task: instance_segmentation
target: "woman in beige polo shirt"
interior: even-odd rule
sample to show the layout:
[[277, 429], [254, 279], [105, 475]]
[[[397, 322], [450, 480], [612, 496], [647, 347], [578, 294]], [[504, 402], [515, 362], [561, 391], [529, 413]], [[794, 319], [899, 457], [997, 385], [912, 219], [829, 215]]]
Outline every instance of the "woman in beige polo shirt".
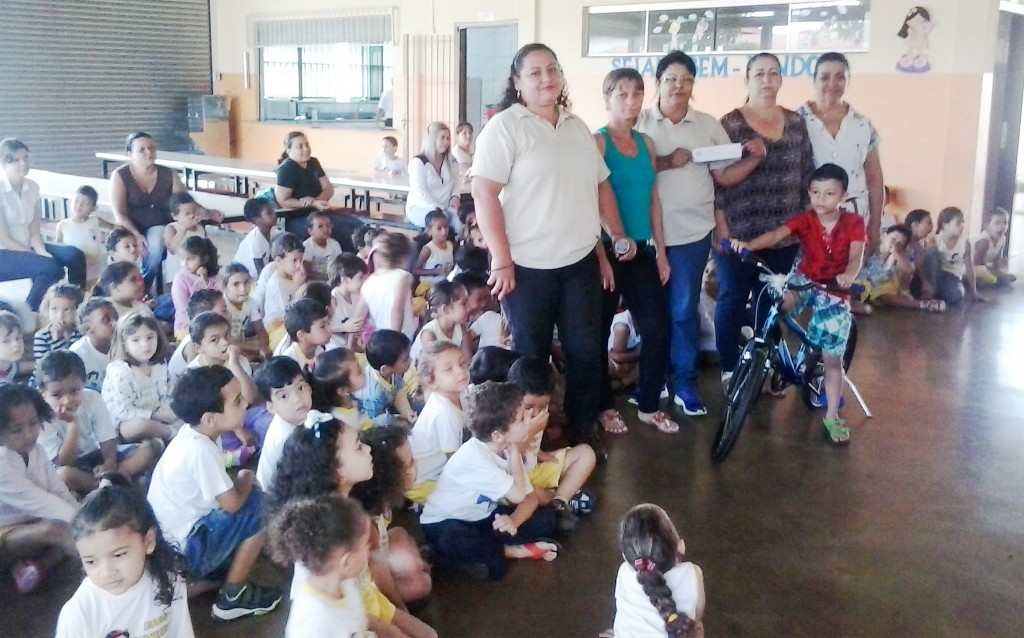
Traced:
[[604, 342], [601, 327], [602, 287], [614, 286], [610, 266], [599, 246], [602, 227], [624, 249], [620, 259], [632, 259], [636, 253], [635, 243], [625, 237], [608, 179], [609, 174], [586, 124], [570, 112], [561, 69], [553, 50], [537, 42], [520, 48], [513, 60], [506, 90], [496, 114], [481, 131], [471, 172], [477, 219], [491, 254], [490, 285], [505, 305], [516, 351], [548, 360], [555, 326], [566, 356], [566, 406], [571, 443], [597, 443], [595, 424], [598, 412]]

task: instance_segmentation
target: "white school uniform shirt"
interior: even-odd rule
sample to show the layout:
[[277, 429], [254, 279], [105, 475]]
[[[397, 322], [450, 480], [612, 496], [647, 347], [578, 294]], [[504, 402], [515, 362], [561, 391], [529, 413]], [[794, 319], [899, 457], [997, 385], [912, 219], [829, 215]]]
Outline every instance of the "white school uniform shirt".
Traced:
[[258, 286], [257, 297], [261, 303], [264, 324], [268, 329], [283, 324], [286, 306], [293, 300], [294, 288], [291, 282], [278, 277], [275, 272]]
[[[210, 363], [204, 356], [200, 354], [195, 357], [192, 361], [187, 364], [186, 369], [192, 369], [210, 366], [215, 364]], [[253, 374], [251, 364], [247, 358], [239, 354], [239, 363], [244, 372], [251, 378]]]
[[322, 345], [315, 348], [313, 357], [309, 359], [306, 358], [299, 347], [298, 343], [292, 342], [287, 348], [280, 352], [280, 356], [285, 356], [293, 359], [299, 364], [303, 371], [312, 372], [312, 365], [316, 357], [326, 350]]
[[451, 338], [446, 337], [442, 332], [438, 324], [438, 320], [434, 319], [423, 326], [416, 336], [410, 348], [410, 355], [411, 361], [415, 364], [423, 347], [423, 343], [421, 339], [424, 332], [429, 332], [433, 334], [437, 342], [450, 342], [460, 347], [464, 340], [464, 333], [461, 325], [455, 325], [452, 334]]
[[[357, 294], [353, 296], [351, 301], [347, 301], [342, 293], [337, 288], [332, 291], [333, 308], [331, 312], [330, 322], [331, 330], [336, 330], [344, 323], [355, 315], [361, 297]], [[337, 333], [332, 335], [331, 343], [332, 347], [347, 347], [348, 333]]]
[[256, 474], [257, 480], [264, 491], [269, 492], [273, 486], [278, 464], [282, 457], [285, 443], [294, 430], [302, 425], [296, 426], [289, 423], [278, 415], [274, 415], [267, 430], [257, 467]]
[[116, 301], [111, 300], [117, 314], [119, 318], [131, 313], [137, 313], [144, 316], [153, 316], [152, 309], [144, 302], [137, 300], [133, 301], [130, 305], [122, 304]]
[[561, 108], [555, 127], [520, 104], [515, 104], [491, 118], [478, 137], [470, 175], [490, 180], [504, 185], [499, 195], [512, 259], [515, 264], [533, 269], [557, 269], [577, 263], [592, 252], [600, 236], [600, 221], [598, 211], [598, 185], [609, 177], [610, 173], [599, 152], [589, 128], [580, 118]]
[[144, 375], [138, 367], [130, 366], [126, 361], [112, 361], [108, 366], [102, 389], [102, 396], [115, 426], [126, 420], [134, 418], [150, 419], [155, 410], [170, 407], [170, 382], [166, 364], [156, 364], [152, 366], [148, 377]]
[[5, 217], [8, 233], [12, 239], [26, 246], [30, 245], [30, 226], [34, 218], [39, 214], [40, 204], [40, 190], [38, 184], [30, 179], [24, 178], [21, 193], [15, 192], [5, 172], [0, 171], [0, 213]]
[[0, 445], [0, 528], [22, 523], [38, 518], [69, 522], [79, 507], [76, 500], [56, 471], [43, 448], [38, 443], [30, 450], [27, 463], [18, 452]]
[[[258, 227], [255, 227], [247, 234], [240, 243], [232, 260], [245, 266], [254, 280], [258, 278], [260, 274], [256, 266], [256, 259], [260, 259], [265, 266], [272, 261], [270, 256], [271, 244]], [[280, 232], [277, 228], [271, 230], [271, 240]]]
[[218, 507], [217, 497], [232, 489], [233, 483], [225, 470], [222, 452], [217, 442], [186, 424], [181, 427], [164, 451], [153, 472], [147, 497], [166, 537], [183, 547], [195, 523]]
[[84, 362], [87, 376], [86, 387], [99, 391], [102, 387], [106, 372], [106, 368], [110, 361], [110, 354], [99, 352], [92, 343], [90, 336], [86, 335], [70, 346], [69, 350], [79, 356]]
[[342, 254], [342, 250], [340, 244], [334, 239], [329, 237], [326, 242], [326, 246], [320, 247], [311, 236], [303, 242], [304, 250], [304, 261], [310, 262], [312, 272], [325, 278], [328, 276], [330, 267], [336, 257]]
[[233, 303], [225, 300], [225, 303], [231, 325], [231, 330], [230, 335], [232, 339], [241, 340], [245, 338], [245, 333], [248, 328], [263, 318], [262, 312], [258, 305], [248, 300], [244, 301], [241, 306], [236, 308]]
[[89, 636], [127, 636], [144, 638], [148, 636], [165, 636], [169, 638], [195, 638], [188, 607], [185, 581], [179, 578], [175, 584], [174, 595], [170, 606], [165, 606], [156, 602], [157, 583], [148, 572], [143, 572], [142, 578], [133, 586], [123, 593], [116, 595], [103, 590], [86, 577], [70, 600], [63, 606], [58, 620], [55, 638], [77, 638]]
[[57, 225], [57, 233], [61, 238], [64, 245], [74, 246], [83, 252], [86, 258], [87, 270], [86, 278], [90, 281], [97, 279], [103, 266], [102, 261], [104, 249], [100, 242], [102, 234], [99, 219], [94, 216], [90, 216], [85, 220], [80, 222], [70, 218], [59, 221]]
[[412, 312], [411, 295], [409, 299], [404, 300], [404, 312], [401, 326], [392, 326], [391, 312], [397, 300], [395, 292], [402, 278], [412, 278], [410, 273], [400, 269], [390, 269], [392, 270], [376, 271], [365, 281], [361, 290], [362, 297], [367, 305], [370, 316], [376, 329], [391, 329], [401, 331], [411, 339], [415, 336], [416, 322]]
[[446, 275], [454, 268], [454, 243], [448, 240], [446, 249], [439, 249], [430, 242], [425, 245], [429, 253], [423, 267], [426, 270], [433, 270], [440, 267], [442, 274], [438, 275], [427, 275], [419, 277], [421, 281], [433, 284], [446, 279]]
[[641, 340], [635, 328], [630, 311], [627, 310], [614, 315], [612, 323], [612, 333], [609, 334], [608, 345], [608, 350], [611, 351], [614, 346], [615, 337], [614, 332], [614, 327], [619, 324], [626, 326], [629, 332], [627, 338], [626, 349], [632, 351], [641, 345]]
[[343, 595], [342, 599], [333, 599], [315, 589], [307, 582], [296, 588], [291, 598], [289, 614], [285, 632], [285, 638], [308, 638], [314, 636], [335, 636], [341, 638], [362, 638], [375, 635], [368, 631], [368, 620], [359, 591], [354, 579], [347, 579], [342, 583]]
[[437, 480], [449, 458], [462, 444], [468, 421], [465, 412], [438, 392], [432, 392], [428, 398], [409, 435], [409, 441], [417, 468], [416, 484]]
[[396, 175], [403, 174], [406, 170], [406, 162], [402, 158], [397, 156], [390, 158], [382, 152], [376, 155], [372, 162], [372, 169], [376, 171], [384, 171]]
[[[78, 445], [76, 457], [81, 457], [99, 449], [102, 443], [117, 439], [117, 434], [101, 396], [96, 390], [84, 389], [82, 402], [76, 412], [79, 424], [78, 429]], [[56, 418], [45, 424], [41, 431], [38, 441], [51, 461], [56, 459], [65, 440], [69, 424], [62, 420]]]
[[980, 257], [983, 265], [990, 266], [994, 265], [996, 261], [1000, 259], [1006, 244], [1007, 236], [1005, 233], [994, 243], [991, 237], [986, 231], [983, 230], [969, 238], [972, 246], [972, 255], [976, 256], [978, 241], [987, 240], [989, 244], [988, 250]]
[[[616, 612], [613, 629], [616, 636], [627, 636], [631, 638], [664, 637], [666, 634], [665, 623], [636, 579], [636, 572], [630, 564], [623, 562], [617, 573], [615, 589]], [[664, 575], [666, 582], [672, 593], [678, 612], [686, 615], [692, 619], [695, 618], [699, 594], [697, 567], [691, 562], [682, 562], [669, 569]]]
[[511, 349], [510, 334], [506, 320], [499, 312], [489, 310], [482, 313], [470, 326], [471, 330], [479, 336], [478, 349], [490, 346], [495, 346], [505, 349]]
[[[509, 471], [509, 461], [501, 456], [494, 454], [485, 443], [474, 437], [462, 445], [448, 461], [443, 470], [434, 491], [428, 498], [421, 516], [421, 524], [435, 523], [451, 519], [472, 522], [481, 520], [491, 515], [500, 499], [505, 496], [515, 483]], [[527, 478], [528, 490], [533, 489]]]
[[190, 336], [186, 336], [178, 345], [168, 362], [167, 366], [169, 379], [172, 387], [176, 384], [177, 381], [187, 368], [190, 360], [186, 359], [185, 350], [192, 343]]

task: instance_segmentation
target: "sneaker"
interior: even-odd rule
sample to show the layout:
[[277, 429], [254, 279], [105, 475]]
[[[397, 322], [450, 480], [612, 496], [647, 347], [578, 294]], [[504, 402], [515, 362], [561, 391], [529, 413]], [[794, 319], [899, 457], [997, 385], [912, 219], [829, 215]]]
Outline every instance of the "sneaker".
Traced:
[[585, 516], [591, 514], [596, 507], [597, 501], [596, 495], [588, 489], [580, 489], [569, 501], [570, 506], [574, 513], [580, 516]]
[[245, 583], [234, 596], [229, 596], [222, 587], [212, 608], [212, 616], [218, 620], [232, 620], [252, 615], [262, 615], [273, 611], [283, 598], [279, 589], [259, 586], [251, 583]]
[[35, 563], [30, 561], [20, 561], [13, 566], [11, 573], [15, 582], [17, 591], [23, 594], [28, 594], [35, 590], [42, 582], [45, 575], [43, 569]]
[[682, 408], [683, 412], [688, 416], [702, 416], [707, 414], [707, 409], [696, 391], [692, 389], [686, 389], [674, 395], [674, 403]]
[[570, 504], [560, 498], [556, 498], [552, 502], [556, 517], [556, 528], [559, 532], [566, 533], [574, 532], [579, 523], [579, 517], [574, 513]]
[[[627, 399], [627, 403], [636, 406], [638, 405], [639, 393], [639, 388], [632, 390]], [[670, 395], [667, 386], [663, 385], [658, 399], [663, 400], [667, 399]]]

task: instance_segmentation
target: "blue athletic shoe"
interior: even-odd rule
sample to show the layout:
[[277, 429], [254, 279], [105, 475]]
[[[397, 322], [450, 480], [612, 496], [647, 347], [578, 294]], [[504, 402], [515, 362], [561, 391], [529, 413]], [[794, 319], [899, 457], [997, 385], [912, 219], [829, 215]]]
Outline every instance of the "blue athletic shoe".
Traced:
[[688, 416], [703, 416], [707, 414], [707, 409], [696, 390], [692, 389], [684, 389], [675, 395], [673, 400], [675, 404], [681, 407], [683, 412]]

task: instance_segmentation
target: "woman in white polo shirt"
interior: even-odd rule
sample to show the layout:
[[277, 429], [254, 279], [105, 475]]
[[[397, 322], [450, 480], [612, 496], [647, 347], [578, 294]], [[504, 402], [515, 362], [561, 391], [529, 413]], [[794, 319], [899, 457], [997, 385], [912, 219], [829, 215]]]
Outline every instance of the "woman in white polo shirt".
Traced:
[[600, 247], [601, 226], [623, 250], [620, 259], [633, 259], [637, 245], [625, 236], [608, 179], [609, 173], [586, 124], [570, 112], [561, 69], [553, 50], [536, 42], [522, 47], [514, 57], [505, 93], [495, 115], [481, 131], [471, 172], [477, 219], [492, 256], [489, 284], [505, 305], [516, 351], [548, 360], [555, 325], [566, 356], [566, 407], [572, 443], [597, 442], [595, 426], [599, 406], [604, 340], [601, 329], [602, 287], [614, 286], [610, 265]]
[[31, 278], [32, 286], [26, 301], [33, 311], [37, 311], [49, 286], [63, 278], [65, 266], [69, 282], [84, 287], [86, 275], [86, 260], [82, 251], [74, 247], [43, 242], [40, 232], [41, 216], [40, 186], [26, 176], [30, 170], [29, 149], [21, 140], [8, 138], [0, 141], [0, 235], [0, 282]]
[[703, 272], [708, 261], [713, 235], [717, 240], [728, 239], [729, 233], [724, 212], [715, 208], [715, 185], [730, 186], [740, 182], [759, 164], [764, 152], [764, 144], [757, 139], [746, 144], [743, 159], [735, 163], [731, 160], [701, 163], [693, 161], [692, 150], [701, 147], [733, 143], [717, 118], [689, 108], [697, 70], [691, 57], [680, 51], [672, 51], [660, 60], [656, 68], [657, 102], [640, 113], [636, 128], [651, 138], [655, 144], [657, 176], [656, 185], [662, 203], [664, 231], [671, 274], [667, 288], [671, 323], [671, 374], [675, 402], [689, 416], [705, 415], [707, 410], [697, 390], [698, 375], [696, 366], [700, 337], [699, 297]]

